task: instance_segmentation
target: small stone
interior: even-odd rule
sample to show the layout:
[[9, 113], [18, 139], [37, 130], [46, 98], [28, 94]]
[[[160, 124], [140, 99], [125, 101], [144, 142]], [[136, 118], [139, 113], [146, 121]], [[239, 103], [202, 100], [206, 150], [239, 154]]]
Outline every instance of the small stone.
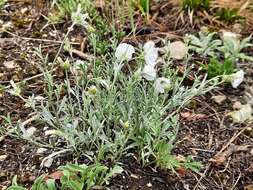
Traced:
[[233, 109], [237, 110], [241, 108], [242, 106], [241, 102], [237, 101], [233, 104]]
[[152, 183], [149, 182], [147, 185], [147, 187], [152, 187]]
[[7, 159], [8, 155], [0, 155], [0, 161], [3, 161]]
[[13, 69], [17, 66], [16, 65], [15, 61], [11, 60], [13, 61], [6, 61], [2, 64], [8, 69]]
[[188, 51], [186, 46], [184, 42], [180, 41], [175, 41], [177, 42], [172, 42], [169, 46], [170, 53], [170, 57], [175, 59], [179, 60], [183, 59], [186, 55]]
[[140, 179], [139, 178], [137, 175], [133, 174], [132, 174], [129, 176], [136, 179]]

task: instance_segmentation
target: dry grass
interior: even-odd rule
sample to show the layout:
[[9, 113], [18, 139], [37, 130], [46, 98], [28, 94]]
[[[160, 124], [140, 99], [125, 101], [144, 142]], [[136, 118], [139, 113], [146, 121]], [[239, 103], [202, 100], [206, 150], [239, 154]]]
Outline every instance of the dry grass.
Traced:
[[235, 10], [237, 11], [238, 16], [242, 16], [242, 17], [246, 18], [247, 25], [248, 24], [253, 24], [253, 1], [251, 0], [215, 0], [211, 1], [211, 6], [213, 9], [216, 8], [222, 8], [226, 9]]
[[[206, 12], [205, 16], [207, 13], [210, 17], [212, 15], [214, 16], [213, 12], [217, 11], [217, 9], [224, 9], [235, 10], [237, 11], [237, 15], [245, 18], [246, 20], [246, 24], [248, 25], [252, 25], [253, 23], [253, 0], [210, 0], [210, 9], [212, 14], [210, 14], [210, 15]], [[183, 0], [167, 0], [174, 6], [178, 6], [178, 7], [182, 6]]]

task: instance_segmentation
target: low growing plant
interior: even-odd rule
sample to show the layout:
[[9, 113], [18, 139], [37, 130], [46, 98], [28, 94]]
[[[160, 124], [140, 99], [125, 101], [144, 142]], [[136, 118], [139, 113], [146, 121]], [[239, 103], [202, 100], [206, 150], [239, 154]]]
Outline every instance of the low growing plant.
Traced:
[[253, 61], [252, 57], [247, 55], [243, 52], [241, 51], [246, 48], [252, 46], [251, 40], [251, 36], [248, 37], [241, 40], [232, 33], [228, 35], [233, 35], [233, 37], [229, 36], [225, 36], [221, 39], [214, 39], [216, 33], [212, 33], [200, 32], [199, 37], [192, 35], [186, 35], [185, 40], [189, 45], [189, 49], [195, 52], [201, 56], [207, 57], [216, 57], [220, 58], [225, 57], [225, 59], [230, 59], [236, 62], [236, 61], [241, 60], [248, 60]]
[[217, 15], [219, 20], [223, 21], [227, 23], [234, 23], [236, 21], [244, 19], [243, 17], [238, 15], [237, 10], [233, 9], [229, 9], [223, 8], [222, 9], [218, 11]]
[[198, 37], [194, 35], [186, 35], [185, 39], [188, 44], [189, 44], [188, 48], [193, 51], [204, 57], [210, 56], [212, 57], [216, 56], [216, 49], [222, 45], [222, 41], [218, 39], [214, 39], [215, 35], [217, 35], [217, 33], [213, 33], [199, 32], [199, 37]]
[[[109, 39], [110, 43], [103, 56], [96, 56], [98, 40], [97, 35], [90, 35], [91, 46], [95, 55], [86, 61], [76, 60], [71, 57], [65, 60], [59, 56], [66, 43], [69, 31], [78, 25], [88, 28], [89, 22], [82, 18], [87, 18], [78, 5], [76, 12], [71, 14], [73, 23], [69, 29], [54, 59], [53, 64], [48, 65], [48, 56], [43, 54], [40, 48], [36, 48], [36, 53], [42, 62], [41, 71], [44, 77], [45, 87], [43, 97], [38, 98], [34, 95], [28, 98], [24, 96], [18, 86], [13, 82], [13, 89], [8, 92], [20, 98], [33, 110], [32, 121], [38, 121], [48, 127], [43, 138], [34, 133], [36, 128], [27, 128], [25, 123], [11, 124], [13, 128], [12, 134], [35, 144], [56, 151], [42, 160], [41, 167], [44, 167], [45, 159], [51, 159], [62, 154], [73, 154], [76, 159], [85, 157], [92, 163], [108, 162], [114, 164], [134, 153], [143, 166], [152, 165], [160, 168], [174, 170], [180, 167], [198, 168], [196, 163], [186, 159], [187, 161], [178, 160], [171, 152], [178, 129], [178, 115], [180, 110], [197, 95], [203, 94], [216, 87], [218, 83], [217, 77], [208, 81], [205, 76], [196, 77], [192, 86], [184, 85], [184, 81], [191, 70], [187, 65], [189, 59], [184, 59], [185, 67], [182, 77], [177, 75], [178, 71], [170, 66], [170, 62], [160, 57], [165, 63], [158, 67], [159, 52], [153, 41], [146, 42], [143, 47], [138, 49], [127, 43], [118, 44], [117, 39], [113, 36]], [[64, 80], [59, 80], [54, 74], [55, 69], [62, 68], [62, 63], [66, 63], [64, 68], [65, 76]], [[111, 172], [96, 165], [94, 173], [98, 170], [102, 172]], [[78, 183], [84, 183], [80, 187], [87, 185], [83, 180]], [[65, 176], [70, 174], [65, 169]], [[106, 181], [106, 176], [100, 179]], [[182, 57], [190, 57], [185, 55]]]
[[[55, 179], [51, 179], [49, 176], [43, 175], [37, 178], [31, 188], [33, 190], [69, 190], [67, 189], [76, 190], [81, 190], [86, 189], [88, 190], [95, 186], [100, 186], [108, 184], [113, 175], [122, 173], [123, 169], [117, 165], [110, 169], [106, 166], [100, 164], [92, 165], [88, 166], [84, 164], [83, 165], [73, 164], [66, 164], [68, 165], [59, 167], [59, 172], [61, 176], [60, 179], [60, 183], [56, 183]], [[23, 187], [18, 185], [17, 180], [17, 176], [15, 176], [12, 181], [12, 185], [7, 190], [28, 190]]]
[[206, 67], [208, 73], [208, 77], [211, 78], [218, 76], [225, 75], [223, 74], [227, 75], [232, 74], [235, 70], [235, 64], [233, 60], [229, 59], [225, 59], [223, 63], [219, 62], [216, 58], [212, 58]]
[[[41, 101], [40, 105], [36, 106], [36, 103], [29, 103], [42, 122], [54, 130], [54, 135], [58, 137], [58, 141], [52, 143], [48, 142], [50, 147], [57, 149], [65, 149], [73, 153], [78, 157], [85, 156], [93, 162], [95, 161], [108, 160], [115, 163], [130, 152], [136, 152], [143, 165], [155, 164], [159, 167], [171, 169], [183, 166], [184, 163], [177, 161], [175, 157], [171, 154], [172, 145], [175, 139], [178, 128], [178, 122], [177, 113], [183, 107], [195, 96], [206, 92], [213, 88], [216, 84], [216, 80], [207, 81], [196, 78], [194, 83], [191, 87], [183, 86], [182, 83], [187, 74], [191, 70], [186, 70], [183, 77], [177, 77], [175, 71], [171, 71], [167, 68], [167, 74], [173, 74], [167, 76], [171, 81], [170, 87], [158, 92], [151, 82], [148, 82], [142, 79], [142, 75], [139, 69], [133, 72], [129, 75], [124, 74], [121, 70], [124, 60], [112, 68], [110, 62], [103, 65], [99, 65], [91, 63], [83, 62], [87, 66], [80, 70], [81, 75], [77, 75], [73, 78], [66, 78], [65, 83], [57, 84], [50, 72], [44, 71], [47, 88], [45, 96], [49, 98], [45, 101]], [[34, 142], [38, 141], [37, 136], [30, 136], [27, 140]], [[18, 131], [23, 136], [24, 130]], [[117, 62], [113, 57], [110, 61]]]
[[7, 1], [5, 0], [0, 0], [0, 9], [2, 9]]
[[210, 6], [210, 0], [182, 0], [182, 7], [184, 10], [188, 10], [189, 9], [194, 11], [201, 10], [208, 10], [208, 9]]

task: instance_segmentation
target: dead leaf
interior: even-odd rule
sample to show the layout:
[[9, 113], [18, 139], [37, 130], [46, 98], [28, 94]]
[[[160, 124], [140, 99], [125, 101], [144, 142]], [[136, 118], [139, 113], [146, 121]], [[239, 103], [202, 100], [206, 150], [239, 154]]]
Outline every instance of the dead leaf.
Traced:
[[252, 115], [253, 111], [251, 105], [247, 104], [246, 105], [242, 105], [240, 109], [239, 110], [228, 113], [228, 117], [229, 115], [233, 120], [234, 122], [238, 123], [242, 123], [248, 120], [252, 120]]
[[252, 105], [253, 107], [253, 86], [247, 86], [245, 90], [245, 93], [243, 98], [247, 103], [248, 104]]
[[187, 171], [186, 168], [182, 167], [180, 167], [176, 169], [177, 174], [178, 174], [182, 177], [186, 175]]
[[14, 69], [16, 66], [16, 64], [14, 60], [10, 61], [7, 61], [3, 62], [3, 65], [8, 69]]
[[251, 146], [249, 145], [231, 145], [227, 150], [221, 153], [216, 154], [213, 158], [210, 159], [211, 162], [217, 166], [223, 165], [227, 162], [226, 161], [232, 154], [240, 152], [244, 152], [249, 151], [249, 150]]
[[249, 185], [248, 185], [244, 187], [244, 190], [253, 190], [253, 184]]
[[214, 101], [216, 103], [220, 105], [225, 101], [227, 97], [224, 95], [218, 95], [216, 96], [212, 96], [212, 98]]
[[188, 51], [186, 45], [181, 41], [175, 41], [177, 42], [173, 42], [169, 45], [170, 57], [176, 59], [180, 60], [184, 58], [186, 55]]
[[61, 178], [63, 176], [63, 172], [61, 171], [58, 171], [54, 172], [47, 176], [46, 179], [53, 179], [57, 180]]
[[218, 154], [217, 154], [212, 158], [210, 159], [210, 163], [211, 162], [217, 166], [224, 165], [227, 159], [230, 154], [229, 155], [229, 151], [225, 151], [225, 152]]
[[4, 141], [5, 137], [6, 136], [0, 136], [0, 142]]
[[181, 117], [187, 120], [192, 120], [190, 121], [195, 120], [202, 119], [206, 117], [206, 115], [204, 114], [197, 114], [189, 112], [183, 112], [179, 114], [181, 115]]
[[221, 29], [220, 34], [221, 39], [225, 40], [223, 39], [229, 39], [233, 40], [238, 41], [240, 37], [241, 36], [237, 34], [229, 31], [222, 30]]
[[45, 131], [45, 136], [58, 135], [59, 135], [62, 133], [58, 130], [56, 130], [52, 129], [54, 130], [49, 130]]
[[185, 162], [186, 160], [186, 158], [182, 155], [178, 155], [176, 156], [176, 160], [178, 160], [180, 162]]
[[96, 0], [95, 3], [96, 8], [104, 9], [105, 5], [105, 1], [103, 0]]

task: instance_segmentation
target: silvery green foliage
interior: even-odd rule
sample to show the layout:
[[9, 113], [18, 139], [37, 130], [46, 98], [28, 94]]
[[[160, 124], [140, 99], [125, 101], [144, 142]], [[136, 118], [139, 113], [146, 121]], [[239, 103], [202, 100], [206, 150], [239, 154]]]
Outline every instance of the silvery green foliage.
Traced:
[[253, 61], [253, 58], [250, 56], [249, 56], [242, 52], [243, 49], [252, 46], [252, 43], [250, 43], [251, 39], [251, 36], [247, 37], [242, 40], [236, 39], [231, 37], [231, 38], [228, 37], [223, 39], [223, 45], [217, 49], [223, 53], [225, 58], [231, 58], [236, 61], [241, 60], [246, 60]]
[[204, 57], [209, 56], [214, 57], [216, 54], [216, 49], [220, 46], [222, 45], [222, 41], [218, 39], [214, 40], [214, 36], [218, 33], [210, 33], [206, 34], [205, 32], [199, 32], [199, 37], [189, 34], [185, 36], [185, 40], [187, 44], [189, 44], [188, 48], [199, 54]]
[[250, 44], [251, 36], [248, 37], [242, 40], [241, 40], [230, 32], [226, 32], [223, 36], [222, 40], [218, 39], [214, 39], [217, 33], [213, 33], [199, 32], [199, 37], [192, 35], [186, 35], [185, 37], [185, 41], [189, 44], [188, 48], [202, 56], [207, 57], [207, 56], [214, 57], [221, 57], [223, 56], [228, 59], [233, 59], [234, 61], [243, 60], [248, 60], [253, 61], [253, 57], [249, 56], [242, 52], [243, 49], [252, 46], [252, 42]]
[[[127, 63], [131, 59], [135, 49], [128, 45], [121, 45], [126, 51], [118, 51], [118, 54], [109, 59], [105, 59], [105, 63], [98, 67], [93, 61], [85, 63], [91, 68], [92, 74], [87, 74], [87, 67], [80, 70], [70, 78], [67, 77], [63, 83], [56, 82], [52, 73], [44, 69], [43, 71], [47, 88], [45, 96], [48, 99], [43, 99], [40, 104], [32, 107], [39, 120], [47, 126], [46, 136], [46, 141], [41, 142], [39, 137], [33, 136], [32, 140], [38, 144], [42, 144], [55, 149], [70, 152], [78, 157], [83, 156], [94, 162], [99, 163], [103, 160], [109, 160], [115, 163], [133, 151], [137, 152], [139, 161], [144, 165], [148, 165], [154, 163], [160, 167], [168, 169], [173, 169], [181, 166], [184, 163], [178, 162], [171, 152], [178, 129], [178, 112], [194, 97], [204, 93], [214, 88], [219, 83], [217, 79], [206, 80], [205, 78], [196, 77], [193, 86], [184, 86], [183, 82], [189, 73], [191, 68], [186, 69], [183, 76], [178, 77], [177, 72], [168, 65], [163, 65], [162, 70], [166, 67], [166, 72], [161, 72], [164, 76], [158, 77], [155, 68], [158, 56], [157, 50], [153, 43], [149, 42], [149, 48], [144, 48], [145, 66], [150, 66], [154, 71], [155, 75], [152, 82], [143, 79], [143, 74], [141, 65], [131, 73], [127, 75], [119, 69], [115, 72], [114, 62], [120, 64]], [[38, 51], [39, 57], [44, 61], [43, 55]]]
[[79, 4], [76, 11], [71, 14], [71, 17], [73, 24], [82, 26], [86, 28], [88, 27], [88, 22], [86, 21], [88, 17], [88, 13], [84, 14], [83, 12], [82, 14], [82, 9], [80, 4]]

